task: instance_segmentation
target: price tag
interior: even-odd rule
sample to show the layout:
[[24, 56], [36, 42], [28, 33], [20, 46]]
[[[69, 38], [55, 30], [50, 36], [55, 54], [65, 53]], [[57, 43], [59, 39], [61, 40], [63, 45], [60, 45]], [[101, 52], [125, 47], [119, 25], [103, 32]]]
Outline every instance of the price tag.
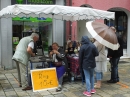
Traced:
[[58, 81], [56, 72], [56, 68], [46, 68], [48, 69], [43, 69], [31, 70], [31, 75], [33, 90], [33, 92], [45, 90], [54, 88], [58, 87]]

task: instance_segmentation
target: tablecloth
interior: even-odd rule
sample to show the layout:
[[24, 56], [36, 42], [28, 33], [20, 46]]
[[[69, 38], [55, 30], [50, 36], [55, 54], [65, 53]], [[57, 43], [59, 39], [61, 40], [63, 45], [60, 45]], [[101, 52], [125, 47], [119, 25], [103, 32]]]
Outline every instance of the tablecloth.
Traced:
[[79, 58], [77, 57], [73, 57], [67, 56], [68, 63], [70, 64], [70, 68], [72, 72], [76, 75], [80, 75], [79, 66]]

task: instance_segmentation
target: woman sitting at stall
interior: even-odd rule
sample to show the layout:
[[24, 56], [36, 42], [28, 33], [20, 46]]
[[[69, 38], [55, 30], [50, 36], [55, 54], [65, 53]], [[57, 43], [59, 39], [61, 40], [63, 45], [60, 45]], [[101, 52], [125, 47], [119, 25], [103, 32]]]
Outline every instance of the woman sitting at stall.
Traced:
[[67, 65], [67, 60], [66, 59], [64, 50], [62, 48], [61, 49], [57, 43], [53, 43], [52, 46], [52, 50], [49, 54], [50, 57], [52, 57], [54, 62], [53, 61], [52, 67], [56, 67], [56, 70], [59, 84], [58, 89], [57, 87], [56, 91], [61, 91], [62, 88], [63, 76], [67, 69], [68, 63]]

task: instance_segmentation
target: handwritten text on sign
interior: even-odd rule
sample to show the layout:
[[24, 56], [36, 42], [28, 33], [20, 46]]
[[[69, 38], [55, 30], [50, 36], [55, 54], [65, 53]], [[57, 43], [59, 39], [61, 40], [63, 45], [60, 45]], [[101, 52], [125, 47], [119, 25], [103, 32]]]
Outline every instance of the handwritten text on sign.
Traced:
[[39, 90], [54, 88], [58, 86], [58, 82], [56, 73], [56, 69], [54, 68], [49, 68], [47, 69], [41, 69], [35, 70], [31, 70], [31, 75], [33, 88], [34, 93], [36, 91], [41, 91]]

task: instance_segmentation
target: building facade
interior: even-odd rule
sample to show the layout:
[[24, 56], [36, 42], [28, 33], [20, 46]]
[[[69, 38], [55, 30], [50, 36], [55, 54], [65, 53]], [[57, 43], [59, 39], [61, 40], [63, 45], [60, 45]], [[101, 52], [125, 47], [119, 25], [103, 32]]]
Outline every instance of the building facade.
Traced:
[[[0, 21], [0, 68], [4, 67], [6, 69], [11, 69], [16, 67], [15, 63], [12, 61], [13, 49], [12, 39], [13, 37], [13, 22], [12, 18], [1, 18]], [[52, 25], [51, 29], [48, 29], [53, 33], [52, 38], [47, 39], [50, 41], [52, 41], [47, 45], [51, 45], [53, 43], [51, 42], [56, 42], [61, 46], [63, 46], [64, 36], [64, 21], [60, 20], [58, 20], [54, 19], [53, 18], [51, 26]], [[64, 0], [4, 0], [0, 0], [0, 11], [3, 8], [9, 6], [7, 5], [18, 4], [38, 4], [42, 5], [47, 4], [52, 4], [53, 2], [54, 1], [54, 4], [57, 5], [64, 5]], [[18, 27], [17, 29], [19, 29]]]
[[[129, 56], [130, 56], [130, 50], [129, 52], [130, 46], [130, 38], [127, 37], [130, 37], [130, 8], [129, 3], [130, 5], [130, 0], [119, 0], [121, 1], [113, 0], [66, 0], [66, 5], [70, 6], [87, 7], [97, 9], [109, 11], [115, 12], [115, 20], [100, 20], [100, 22], [102, 22], [108, 25], [109, 26], [115, 26], [117, 30], [122, 37], [124, 42], [124, 55]], [[87, 21], [90, 21], [88, 20], [84, 20], [80, 21], [74, 22], [69, 23], [69, 22], [66, 23], [68, 27], [67, 29], [66, 27], [66, 32], [68, 33], [66, 37], [68, 37], [65, 39], [71, 38], [71, 40], [76, 40], [80, 41], [80, 40], [83, 35], [87, 35], [87, 36], [91, 37], [91, 36], [88, 32], [85, 26]]]

